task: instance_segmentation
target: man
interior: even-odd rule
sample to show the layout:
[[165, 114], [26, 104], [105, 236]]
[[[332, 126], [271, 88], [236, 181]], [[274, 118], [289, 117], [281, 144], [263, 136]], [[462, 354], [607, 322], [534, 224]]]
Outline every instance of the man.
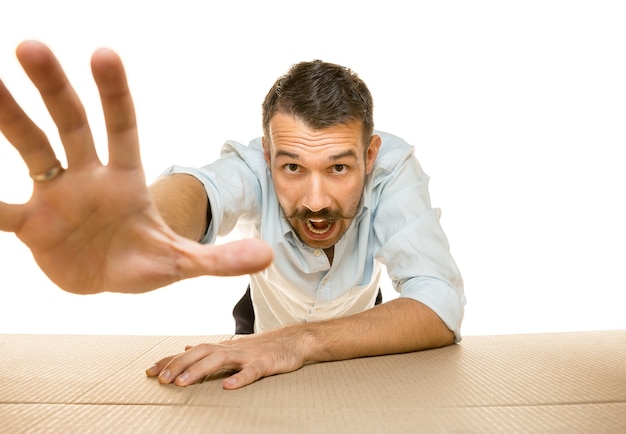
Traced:
[[[250, 274], [250, 293], [240, 303], [253, 305], [252, 311], [236, 319], [254, 334], [217, 344], [199, 344], [178, 355], [164, 358], [146, 371], [161, 382], [185, 386], [221, 369], [237, 371], [223, 382], [227, 390], [245, 386], [265, 376], [296, 370], [306, 363], [421, 350], [458, 342], [465, 301], [461, 279], [438, 221], [438, 211], [431, 208], [427, 188], [428, 179], [413, 156], [413, 149], [397, 137], [373, 131], [372, 99], [364, 83], [348, 69], [323, 62], [306, 62], [295, 66], [272, 87], [263, 104], [263, 137], [247, 146], [228, 142], [218, 161], [201, 168], [172, 167], [148, 189], [141, 166], [133, 105], [120, 59], [110, 50], [99, 50], [92, 58], [92, 71], [101, 96], [109, 142], [109, 164], [103, 167], [96, 154], [83, 108], [53, 54], [42, 43], [25, 42], [16, 49], [19, 61], [41, 94], [58, 128], [67, 155], [68, 169], [62, 169], [46, 137], [21, 110], [4, 86], [0, 86], [0, 130], [22, 155], [34, 181], [33, 196], [27, 205], [0, 204], [0, 230], [12, 231], [28, 245], [41, 269], [63, 290], [84, 294], [104, 291], [145, 292], [193, 276]], [[400, 298], [377, 304], [381, 264], [385, 265]], [[220, 246], [210, 245], [216, 236], [230, 232], [238, 224], [249, 238]]]

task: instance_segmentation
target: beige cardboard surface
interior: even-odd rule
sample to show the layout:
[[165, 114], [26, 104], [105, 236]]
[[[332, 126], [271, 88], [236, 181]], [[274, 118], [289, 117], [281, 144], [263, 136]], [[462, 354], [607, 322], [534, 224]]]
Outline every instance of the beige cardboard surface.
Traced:
[[626, 432], [626, 331], [466, 337], [461, 344], [437, 350], [309, 365], [293, 373], [270, 377], [237, 391], [222, 391], [220, 374], [188, 388], [161, 385], [143, 375], [144, 369], [162, 357], [182, 351], [185, 345], [219, 340], [227, 337], [172, 337], [0, 335], [0, 432], [274, 432], [334, 432]]

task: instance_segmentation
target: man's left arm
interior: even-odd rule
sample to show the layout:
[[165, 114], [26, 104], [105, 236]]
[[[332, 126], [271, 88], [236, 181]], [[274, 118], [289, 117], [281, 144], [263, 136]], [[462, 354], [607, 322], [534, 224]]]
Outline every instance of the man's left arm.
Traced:
[[327, 361], [379, 355], [409, 352], [446, 346], [454, 343], [454, 333], [449, 330], [437, 314], [421, 302], [408, 298], [399, 298], [382, 304], [361, 313], [320, 323], [309, 323], [304, 326], [302, 330], [310, 335], [310, 346], [307, 352], [307, 361]]
[[450, 331], [436, 313], [420, 302], [407, 298], [399, 298], [354, 315], [321, 322], [298, 324], [217, 344], [203, 344], [188, 348], [184, 353], [163, 359], [146, 371], [149, 376], [158, 376], [160, 382], [187, 386], [206, 376], [224, 369], [238, 370], [223, 383], [224, 389], [236, 389], [250, 384], [263, 377], [297, 370], [306, 363], [341, 360], [369, 356], [409, 352], [445, 346], [454, 343], [454, 333]]

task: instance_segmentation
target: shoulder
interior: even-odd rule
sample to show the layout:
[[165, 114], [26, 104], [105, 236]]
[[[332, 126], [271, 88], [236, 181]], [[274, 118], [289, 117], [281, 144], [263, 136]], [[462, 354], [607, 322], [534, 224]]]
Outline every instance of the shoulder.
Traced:
[[263, 178], [267, 176], [267, 166], [264, 154], [261, 138], [257, 138], [251, 141], [250, 141], [248, 145], [244, 145], [235, 141], [230, 140], [225, 142], [221, 149], [221, 153], [220, 158], [233, 158], [241, 160], [258, 178]]
[[258, 165], [260, 161], [264, 166], [265, 164], [264, 156], [261, 138], [257, 138], [250, 141], [248, 145], [244, 145], [238, 142], [231, 140], [226, 141], [221, 148], [221, 157], [236, 157], [252, 164]]
[[376, 131], [373, 133], [381, 137], [381, 144], [372, 174], [374, 179], [378, 179], [385, 178], [396, 172], [409, 160], [415, 160], [414, 153], [415, 148], [403, 139], [395, 135], [380, 131]]

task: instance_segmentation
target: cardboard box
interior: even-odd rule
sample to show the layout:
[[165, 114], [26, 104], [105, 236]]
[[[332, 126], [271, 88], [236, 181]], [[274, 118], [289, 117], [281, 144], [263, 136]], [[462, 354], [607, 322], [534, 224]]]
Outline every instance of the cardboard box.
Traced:
[[0, 433], [81, 432], [290, 433], [517, 432], [587, 432], [626, 433], [626, 331], [593, 332], [467, 337], [459, 344], [436, 350], [308, 365], [295, 372], [269, 377], [237, 391], [224, 391], [220, 384], [225, 375], [216, 375], [187, 388], [161, 384], [144, 375], [145, 368], [166, 355], [179, 353], [188, 344], [221, 340], [229, 336], [198, 337], [0, 335]]

